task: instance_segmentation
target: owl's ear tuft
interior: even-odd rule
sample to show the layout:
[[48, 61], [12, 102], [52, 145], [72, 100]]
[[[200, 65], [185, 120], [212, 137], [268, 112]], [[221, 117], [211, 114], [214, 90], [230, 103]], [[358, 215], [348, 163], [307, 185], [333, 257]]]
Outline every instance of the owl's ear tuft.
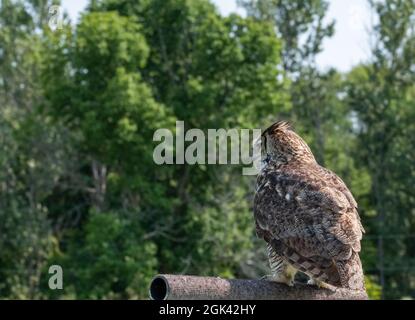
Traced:
[[293, 130], [291, 124], [287, 121], [277, 121], [266, 129], [263, 133], [264, 134], [267, 132], [271, 133], [277, 131]]
[[279, 121], [275, 123], [275, 130], [291, 130], [292, 128], [291, 124], [287, 121]]

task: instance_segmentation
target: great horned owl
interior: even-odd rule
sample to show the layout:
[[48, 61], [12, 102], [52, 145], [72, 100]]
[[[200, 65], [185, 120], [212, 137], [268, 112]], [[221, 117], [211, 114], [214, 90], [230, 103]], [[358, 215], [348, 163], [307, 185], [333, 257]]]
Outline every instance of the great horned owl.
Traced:
[[342, 287], [359, 290], [364, 289], [364, 278], [359, 253], [361, 249], [360, 241], [364, 232], [357, 210], [357, 203], [343, 181], [335, 174], [317, 163], [310, 149], [301, 137], [294, 132], [286, 122], [277, 122], [264, 131], [261, 136], [265, 154], [264, 165], [258, 177], [254, 205], [254, 213], [257, 235], [266, 241], [272, 274], [271, 280], [292, 285], [297, 270], [309, 275], [309, 283], [328, 288]]

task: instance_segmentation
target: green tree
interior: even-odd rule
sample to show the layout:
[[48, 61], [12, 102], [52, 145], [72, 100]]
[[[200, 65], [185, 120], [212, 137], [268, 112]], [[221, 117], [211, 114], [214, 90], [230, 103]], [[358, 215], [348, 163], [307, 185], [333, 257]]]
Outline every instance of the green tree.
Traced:
[[[274, 26], [277, 35], [283, 39], [283, 45], [281, 49], [281, 54], [283, 58], [283, 67], [292, 85], [287, 89], [293, 106], [288, 114], [281, 114], [282, 117], [291, 118], [300, 132], [306, 136], [320, 164], [325, 165], [325, 158], [326, 138], [332, 136], [331, 123], [344, 118], [344, 108], [332, 98], [340, 91], [338, 76], [334, 70], [323, 72], [317, 69], [316, 62], [316, 57], [322, 50], [323, 41], [334, 34], [334, 22], [325, 20], [329, 4], [324, 0], [291, 1], [281, 0], [261, 0], [257, 1], [241, 0], [237, 2], [246, 9], [248, 14], [257, 19], [271, 22]], [[333, 85], [329, 82], [333, 80]]]
[[63, 292], [47, 292], [51, 296], [56, 295], [81, 299], [147, 299], [147, 288], [150, 281], [156, 272], [158, 263], [155, 257], [156, 247], [152, 241], [143, 241], [146, 235], [141, 226], [135, 212], [93, 212], [81, 230], [74, 231], [68, 239], [68, 246], [64, 253], [55, 256], [52, 261], [62, 266], [64, 274], [64, 280], [67, 285], [63, 288]]
[[[12, 298], [38, 298], [42, 296], [38, 289], [43, 270], [54, 249], [53, 227], [48, 219], [48, 209], [42, 202], [56, 185], [56, 177], [61, 169], [61, 147], [56, 148], [61, 137], [48, 123], [47, 119], [37, 116], [37, 109], [44, 99], [38, 78], [40, 74], [40, 59], [42, 28], [47, 22], [47, 8], [53, 1], [13, 1], [5, 0], [0, 3], [0, 145], [0, 267], [0, 296]], [[54, 153], [47, 153], [52, 149]]]
[[359, 137], [359, 145], [357, 156], [360, 160], [360, 165], [366, 167], [371, 177], [371, 191], [368, 199], [369, 205], [372, 209], [369, 228], [376, 235], [372, 240], [377, 248], [377, 256], [376, 267], [378, 268], [383, 298], [396, 298], [411, 294], [411, 282], [414, 276], [410, 266], [414, 264], [411, 254], [413, 240], [409, 236], [413, 231], [413, 207], [414, 199], [412, 189], [413, 181], [413, 135], [414, 111], [413, 105], [414, 91], [414, 71], [410, 57], [414, 54], [415, 35], [412, 27], [415, 16], [415, 3], [411, 1], [374, 1], [370, 2], [379, 19], [374, 28], [373, 40], [374, 40], [373, 54], [371, 63], [357, 67], [349, 74], [348, 100], [351, 107], [357, 114], [357, 125]]
[[247, 10], [248, 15], [258, 19], [272, 22], [275, 26], [277, 34], [282, 38], [284, 44], [282, 52], [284, 69], [292, 73], [299, 73], [304, 66], [314, 67], [316, 55], [322, 51], [323, 39], [330, 37], [334, 34], [334, 21], [326, 22], [325, 19], [329, 4], [327, 0], [241, 0], [237, 0], [238, 4]]
[[[279, 78], [280, 72], [277, 67], [281, 62], [279, 56], [280, 44], [274, 33], [270, 24], [240, 17], [236, 15], [224, 18], [220, 16], [212, 4], [207, 1], [94, 1], [90, 7], [92, 11], [114, 10], [139, 22], [150, 49], [149, 60], [142, 73], [145, 81], [151, 84], [156, 100], [166, 106], [176, 119], [185, 121], [186, 128], [202, 128], [256, 127], [265, 116], [288, 108], [287, 100], [281, 90], [284, 84]], [[177, 165], [159, 170], [158, 179], [160, 184], [168, 187], [163, 198], [171, 205], [156, 211], [160, 206], [153, 203], [148, 218], [146, 228], [155, 232], [159, 250], [158, 255], [162, 271], [234, 274], [240, 270], [239, 266], [244, 256], [231, 258], [230, 252], [249, 246], [250, 238], [234, 237], [224, 228], [215, 227], [218, 233], [213, 237], [205, 233], [212, 227], [235, 223], [234, 229], [243, 234], [251, 233], [249, 205], [245, 200], [236, 212], [230, 211], [223, 214], [223, 206], [215, 199], [224, 188], [228, 193], [230, 206], [245, 198], [248, 188], [246, 182], [235, 174], [235, 168], [204, 166]], [[229, 252], [227, 263], [222, 263], [213, 244], [218, 239], [224, 239], [222, 252]], [[236, 196], [244, 190], [244, 195]]]
[[[131, 1], [127, 7], [125, 2], [91, 3], [92, 12], [84, 15], [74, 33], [68, 28], [49, 35], [45, 44], [43, 84], [48, 99], [44, 109], [45, 114], [52, 117], [56, 123], [67, 127], [79, 137], [78, 148], [84, 159], [80, 168], [84, 176], [81, 194], [89, 198], [89, 218], [82, 218], [95, 222], [100, 213], [111, 211], [115, 220], [121, 207], [136, 213], [140, 230], [146, 230], [148, 240], [156, 245], [145, 256], [135, 257], [136, 267], [156, 253], [158, 271], [232, 275], [237, 274], [249, 248], [253, 233], [249, 204], [246, 200], [249, 181], [241, 178], [240, 168], [233, 168], [180, 165], [159, 167], [152, 162], [153, 132], [159, 128], [173, 128], [175, 119], [185, 120], [186, 128], [251, 127], [269, 114], [288, 107], [285, 96], [279, 91], [285, 85], [279, 78], [279, 44], [270, 24], [234, 16], [222, 18], [208, 1], [155, 1], [139, 3]], [[106, 297], [108, 289], [118, 297], [132, 297], [125, 285], [119, 286], [117, 290], [104, 286], [99, 288], [95, 286], [93, 266], [85, 276], [73, 277], [77, 284], [83, 283], [84, 289], [72, 289], [79, 297]], [[79, 251], [90, 253], [90, 249], [80, 250], [81, 245], [61, 252], [63, 256], [82, 264], [82, 256], [73, 255]], [[87, 235], [78, 233], [74, 236], [65, 236], [61, 241], [72, 243]], [[117, 255], [127, 255], [127, 246], [120, 246]], [[118, 282], [131, 282], [132, 271]], [[103, 250], [99, 254], [106, 262], [108, 254]], [[150, 273], [137, 283], [143, 286]], [[133, 237], [139, 242], [140, 235], [136, 233]], [[98, 12], [108, 8], [112, 12]], [[119, 5], [119, 14], [114, 12]], [[216, 246], [219, 240], [223, 247]], [[216, 198], [223, 195], [221, 202]]]

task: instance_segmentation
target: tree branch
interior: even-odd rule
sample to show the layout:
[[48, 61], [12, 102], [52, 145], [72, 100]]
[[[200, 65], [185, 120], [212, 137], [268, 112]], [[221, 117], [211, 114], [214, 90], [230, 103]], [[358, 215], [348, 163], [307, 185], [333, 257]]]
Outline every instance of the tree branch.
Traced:
[[286, 285], [264, 280], [250, 280], [232, 279], [228, 280], [217, 277], [207, 277], [180, 275], [170, 275], [163, 274], [155, 276], [150, 285], [149, 295], [151, 299], [156, 300], [367, 300], [368, 298], [366, 291], [357, 291], [341, 288], [334, 291], [297, 283], [292, 288]]

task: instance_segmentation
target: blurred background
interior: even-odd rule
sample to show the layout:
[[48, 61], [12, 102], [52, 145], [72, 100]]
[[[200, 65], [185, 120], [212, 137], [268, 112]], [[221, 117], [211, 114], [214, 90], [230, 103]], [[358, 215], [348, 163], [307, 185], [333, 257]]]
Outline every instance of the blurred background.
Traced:
[[[366, 234], [362, 242], [362, 257], [369, 295], [373, 299], [411, 299], [415, 297], [415, 60], [415, 0], [351, 1], [327, 0], [93, 0], [89, 1], [1, 0], [0, 5], [0, 297], [4, 299], [146, 299], [149, 281], [156, 273], [176, 273], [245, 278], [258, 278], [269, 272], [263, 241], [256, 239], [252, 214], [255, 176], [243, 176], [239, 165], [156, 165], [153, 160], [153, 132], [160, 128], [175, 129], [175, 120], [184, 120], [187, 128], [262, 128], [279, 119], [289, 120], [310, 145], [319, 163], [335, 171], [347, 184], [357, 200]], [[50, 290], [48, 268], [54, 263], [63, 267], [63, 290]]]

